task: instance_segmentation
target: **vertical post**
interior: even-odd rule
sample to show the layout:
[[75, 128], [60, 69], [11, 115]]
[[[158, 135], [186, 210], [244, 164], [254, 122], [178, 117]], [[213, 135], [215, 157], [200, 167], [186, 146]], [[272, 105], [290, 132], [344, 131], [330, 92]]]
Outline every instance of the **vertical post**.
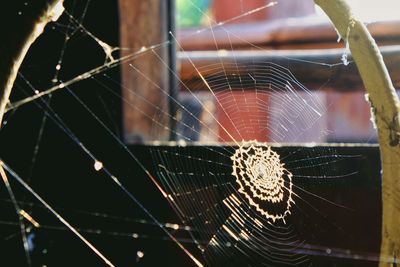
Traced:
[[[177, 70], [177, 66], [176, 53], [177, 49], [175, 41], [173, 37], [170, 33], [176, 36], [176, 7], [175, 0], [167, 0], [168, 24], [168, 28], [169, 32], [168, 37], [169, 43], [168, 50], [169, 66], [170, 70], [178, 74]], [[177, 125], [176, 116], [178, 109], [178, 105], [173, 101], [169, 100], [169, 113], [171, 116], [169, 120], [170, 134], [170, 141], [175, 141], [177, 137], [176, 131]], [[170, 74], [169, 77], [169, 93], [172, 99], [178, 99], [179, 89], [179, 85], [175, 75]]]
[[121, 52], [123, 56], [135, 53], [139, 53], [137, 57], [125, 63], [121, 66], [122, 76], [123, 114], [123, 122], [124, 138], [127, 143], [140, 143], [157, 140], [169, 140], [168, 98], [165, 93], [169, 91], [169, 73], [167, 68], [164, 63], [169, 64], [168, 55], [169, 56], [167, 44], [159, 46], [153, 49], [145, 50], [154, 45], [168, 41], [168, 25], [167, 20], [168, 14], [167, 1], [163, 0], [119, 0], [120, 18], [120, 43], [122, 48]]

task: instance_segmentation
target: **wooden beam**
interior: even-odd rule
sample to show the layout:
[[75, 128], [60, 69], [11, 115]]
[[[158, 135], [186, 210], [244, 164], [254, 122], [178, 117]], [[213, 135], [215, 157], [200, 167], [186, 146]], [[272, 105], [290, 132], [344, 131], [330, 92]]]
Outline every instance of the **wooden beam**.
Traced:
[[[261, 69], [268, 64], [273, 63], [286, 67], [303, 84], [310, 89], [318, 89], [323, 85], [339, 91], [347, 91], [360, 90], [364, 88], [362, 82], [355, 64], [343, 65], [341, 59], [345, 49], [317, 49], [313, 50], [281, 50], [267, 51], [263, 50], [235, 51], [202, 51], [178, 52], [178, 59], [181, 65], [181, 78], [183, 82], [193, 90], [207, 90], [197, 72], [192, 65], [190, 59], [206, 79], [215, 79], [219, 75], [217, 70], [223, 67], [226, 74], [226, 78], [225, 82], [229, 82], [232, 87], [243, 88], [245, 84], [253, 84], [252, 78], [247, 74], [252, 73], [255, 67]], [[400, 46], [388, 46], [380, 48], [391, 77], [396, 88], [400, 88], [400, 70], [398, 67], [400, 63]], [[263, 81], [261, 79], [256, 82], [261, 85]], [[250, 86], [246, 89], [252, 89], [254, 86]], [[351, 56], [347, 60], [352, 61]], [[340, 64], [335, 66], [336, 62]]]
[[[168, 51], [167, 44], [144, 52], [139, 56], [131, 61], [121, 65], [122, 72], [123, 96], [123, 112], [124, 138], [126, 142], [131, 143], [159, 140], [168, 140], [169, 134], [165, 127], [168, 127], [168, 118], [164, 111], [168, 110], [168, 102], [166, 97], [162, 90], [168, 91], [168, 69], [163, 62], [168, 63]], [[167, 41], [168, 37], [167, 20], [167, 2], [164, 0], [119, 0], [120, 16], [120, 43], [122, 48], [121, 52], [122, 56], [143, 50], [153, 45]]]
[[[339, 47], [342, 45], [337, 43], [338, 35], [331, 23], [325, 19], [313, 16], [311, 17], [289, 18], [269, 21], [238, 24], [232, 24], [213, 27], [213, 33], [209, 28], [199, 29], [181, 29], [179, 33], [181, 45], [185, 51], [200, 50], [216, 50], [217, 45], [219, 49], [230, 49], [232, 45], [236, 49], [249, 49], [255, 46], [280, 48], [283, 45], [296, 45], [313, 44], [310, 48], [316, 48], [321, 43], [327, 43], [332, 47]], [[368, 24], [368, 28], [374, 38], [375, 38], [381, 46], [394, 41], [400, 42], [400, 21], [388, 21], [384, 22], [376, 22]]]

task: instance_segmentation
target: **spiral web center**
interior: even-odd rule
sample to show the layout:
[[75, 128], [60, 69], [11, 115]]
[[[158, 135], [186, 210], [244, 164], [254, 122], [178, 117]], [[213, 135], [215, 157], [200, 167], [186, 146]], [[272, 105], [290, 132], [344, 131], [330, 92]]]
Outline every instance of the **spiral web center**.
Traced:
[[[279, 154], [272, 150], [270, 146], [265, 143], [259, 142], [255, 141], [243, 142], [241, 146], [237, 148], [234, 154], [231, 158], [233, 171], [232, 174], [236, 177], [236, 182], [239, 186], [239, 191], [249, 203], [253, 207], [260, 213], [268, 219], [273, 221], [280, 220], [285, 221], [285, 217], [290, 214], [290, 210], [294, 201], [292, 197], [292, 174], [285, 168], [283, 163], [281, 163]], [[279, 207], [272, 207], [273, 211], [268, 208], [269, 204], [279, 204]]]

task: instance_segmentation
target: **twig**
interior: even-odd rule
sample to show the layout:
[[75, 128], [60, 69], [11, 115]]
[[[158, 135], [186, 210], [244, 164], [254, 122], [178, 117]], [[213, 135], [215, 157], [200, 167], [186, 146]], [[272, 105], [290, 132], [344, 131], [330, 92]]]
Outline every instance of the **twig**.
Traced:
[[400, 228], [398, 225], [398, 218], [400, 218], [400, 184], [399, 180], [400, 174], [400, 154], [399, 145], [400, 141], [399, 130], [400, 132], [399, 100], [378, 47], [376, 43], [366, 28], [365, 25], [354, 16], [345, 0], [315, 0], [315, 3], [319, 5], [329, 17], [335, 26], [338, 32], [347, 44], [355, 61], [368, 94], [368, 98], [370, 102], [372, 111], [378, 131], [383, 176], [382, 187], [382, 210], [383, 214], [382, 223], [382, 236], [380, 266], [395, 266], [400, 252]]

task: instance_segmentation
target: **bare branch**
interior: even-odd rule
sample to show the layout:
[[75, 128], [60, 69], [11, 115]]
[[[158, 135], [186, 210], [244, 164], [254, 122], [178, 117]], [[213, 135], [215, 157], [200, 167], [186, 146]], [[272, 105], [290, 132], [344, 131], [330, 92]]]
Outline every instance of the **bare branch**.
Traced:
[[398, 218], [400, 218], [400, 204], [395, 202], [400, 194], [400, 185], [399, 181], [400, 173], [400, 161], [399, 138], [400, 123], [399, 116], [399, 100], [378, 47], [363, 23], [354, 16], [345, 0], [314, 0], [322, 8], [332, 21], [341, 37], [346, 41], [357, 66], [368, 94], [373, 113], [378, 130], [383, 175], [382, 190], [382, 202], [383, 206], [381, 256], [381, 261], [380, 266], [395, 266], [398, 261], [400, 250], [400, 229], [398, 226]]

